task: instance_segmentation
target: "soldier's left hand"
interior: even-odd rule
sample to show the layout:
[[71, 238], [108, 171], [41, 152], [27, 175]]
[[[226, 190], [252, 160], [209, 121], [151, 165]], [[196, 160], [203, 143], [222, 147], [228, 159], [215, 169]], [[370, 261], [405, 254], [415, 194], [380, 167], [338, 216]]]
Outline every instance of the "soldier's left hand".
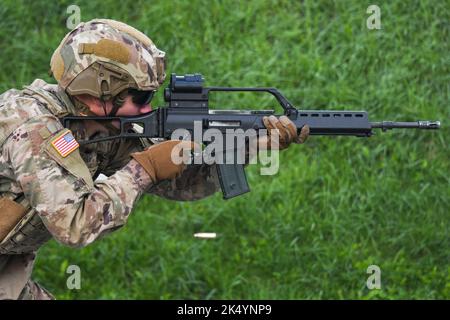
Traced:
[[[305, 142], [309, 135], [309, 126], [307, 125], [303, 126], [299, 133], [297, 133], [297, 128], [295, 124], [286, 116], [281, 116], [278, 118], [272, 115], [271, 116], [263, 118], [263, 122], [267, 130], [267, 136], [261, 137], [259, 140], [259, 144], [260, 148], [264, 148], [272, 150], [282, 150], [288, 148], [291, 143], [301, 144]], [[278, 136], [278, 140], [274, 134], [274, 130], [277, 130]]]

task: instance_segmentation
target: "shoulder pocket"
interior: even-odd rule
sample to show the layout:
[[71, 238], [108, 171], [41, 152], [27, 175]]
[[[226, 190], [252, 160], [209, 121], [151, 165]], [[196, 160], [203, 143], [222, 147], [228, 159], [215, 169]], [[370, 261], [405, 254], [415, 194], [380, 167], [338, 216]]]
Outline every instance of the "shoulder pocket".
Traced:
[[[78, 148], [72, 151], [64, 157], [57, 151], [52, 143], [54, 142], [55, 138], [62, 134], [57, 134], [56, 136], [51, 138], [45, 143], [44, 148], [45, 152], [55, 161], [64, 168], [76, 177], [82, 179], [85, 184], [91, 188], [95, 187], [92, 177], [88, 168], [81, 156]], [[60, 132], [63, 134], [71, 130], [66, 129]]]

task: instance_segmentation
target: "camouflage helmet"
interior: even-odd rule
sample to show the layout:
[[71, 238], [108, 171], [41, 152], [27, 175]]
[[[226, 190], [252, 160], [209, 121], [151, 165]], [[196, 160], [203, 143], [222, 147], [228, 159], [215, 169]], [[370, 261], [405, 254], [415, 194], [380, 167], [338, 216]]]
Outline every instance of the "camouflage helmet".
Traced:
[[96, 19], [85, 23], [81, 23], [73, 30], [67, 34], [53, 54], [50, 63], [51, 68], [50, 72], [62, 88], [71, 96], [83, 94], [88, 94], [104, 101], [117, 97], [127, 89], [134, 89], [142, 91], [152, 91], [158, 89], [165, 80], [165, 53], [159, 50], [147, 36], [134, 28], [121, 22], [107, 19]]

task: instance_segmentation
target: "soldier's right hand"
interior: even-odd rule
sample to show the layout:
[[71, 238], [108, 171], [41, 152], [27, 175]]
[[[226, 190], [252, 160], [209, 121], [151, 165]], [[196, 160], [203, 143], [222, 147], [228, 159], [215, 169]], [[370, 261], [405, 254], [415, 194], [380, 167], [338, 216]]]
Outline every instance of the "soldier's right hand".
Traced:
[[145, 150], [141, 152], [132, 153], [131, 155], [145, 170], [149, 175], [153, 183], [157, 183], [160, 181], [167, 179], [173, 179], [179, 177], [186, 167], [186, 163], [188, 163], [191, 153], [194, 150], [195, 146], [194, 142], [189, 141], [169, 140], [151, 146]]

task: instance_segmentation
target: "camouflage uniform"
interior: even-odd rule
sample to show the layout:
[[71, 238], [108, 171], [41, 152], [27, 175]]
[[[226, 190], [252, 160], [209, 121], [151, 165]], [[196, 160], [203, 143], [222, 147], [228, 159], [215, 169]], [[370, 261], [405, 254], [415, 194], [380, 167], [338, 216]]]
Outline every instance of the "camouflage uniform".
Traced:
[[[24, 213], [13, 229], [0, 241], [0, 299], [47, 299], [52, 298], [48, 292], [30, 279], [37, 249], [52, 237], [62, 244], [74, 247], [86, 246], [98, 238], [124, 225], [136, 203], [144, 192], [175, 200], [194, 200], [203, 198], [216, 192], [220, 188], [214, 167], [205, 165], [190, 165], [180, 178], [153, 185], [149, 177], [138, 162], [131, 160], [130, 153], [142, 150], [153, 142], [148, 140], [114, 140], [81, 146], [66, 157], [60, 156], [50, 142], [66, 131], [59, 119], [68, 114], [80, 114], [73, 101], [61, 86], [48, 84], [38, 79], [22, 91], [11, 89], [0, 96], [0, 195], [2, 199], [14, 200], [13, 204], [20, 204]], [[70, 129], [76, 140], [92, 139], [111, 134], [114, 129], [92, 121], [74, 123]], [[109, 178], [99, 181], [94, 181], [101, 172]], [[8, 218], [6, 212], [0, 208], [0, 220]]]

